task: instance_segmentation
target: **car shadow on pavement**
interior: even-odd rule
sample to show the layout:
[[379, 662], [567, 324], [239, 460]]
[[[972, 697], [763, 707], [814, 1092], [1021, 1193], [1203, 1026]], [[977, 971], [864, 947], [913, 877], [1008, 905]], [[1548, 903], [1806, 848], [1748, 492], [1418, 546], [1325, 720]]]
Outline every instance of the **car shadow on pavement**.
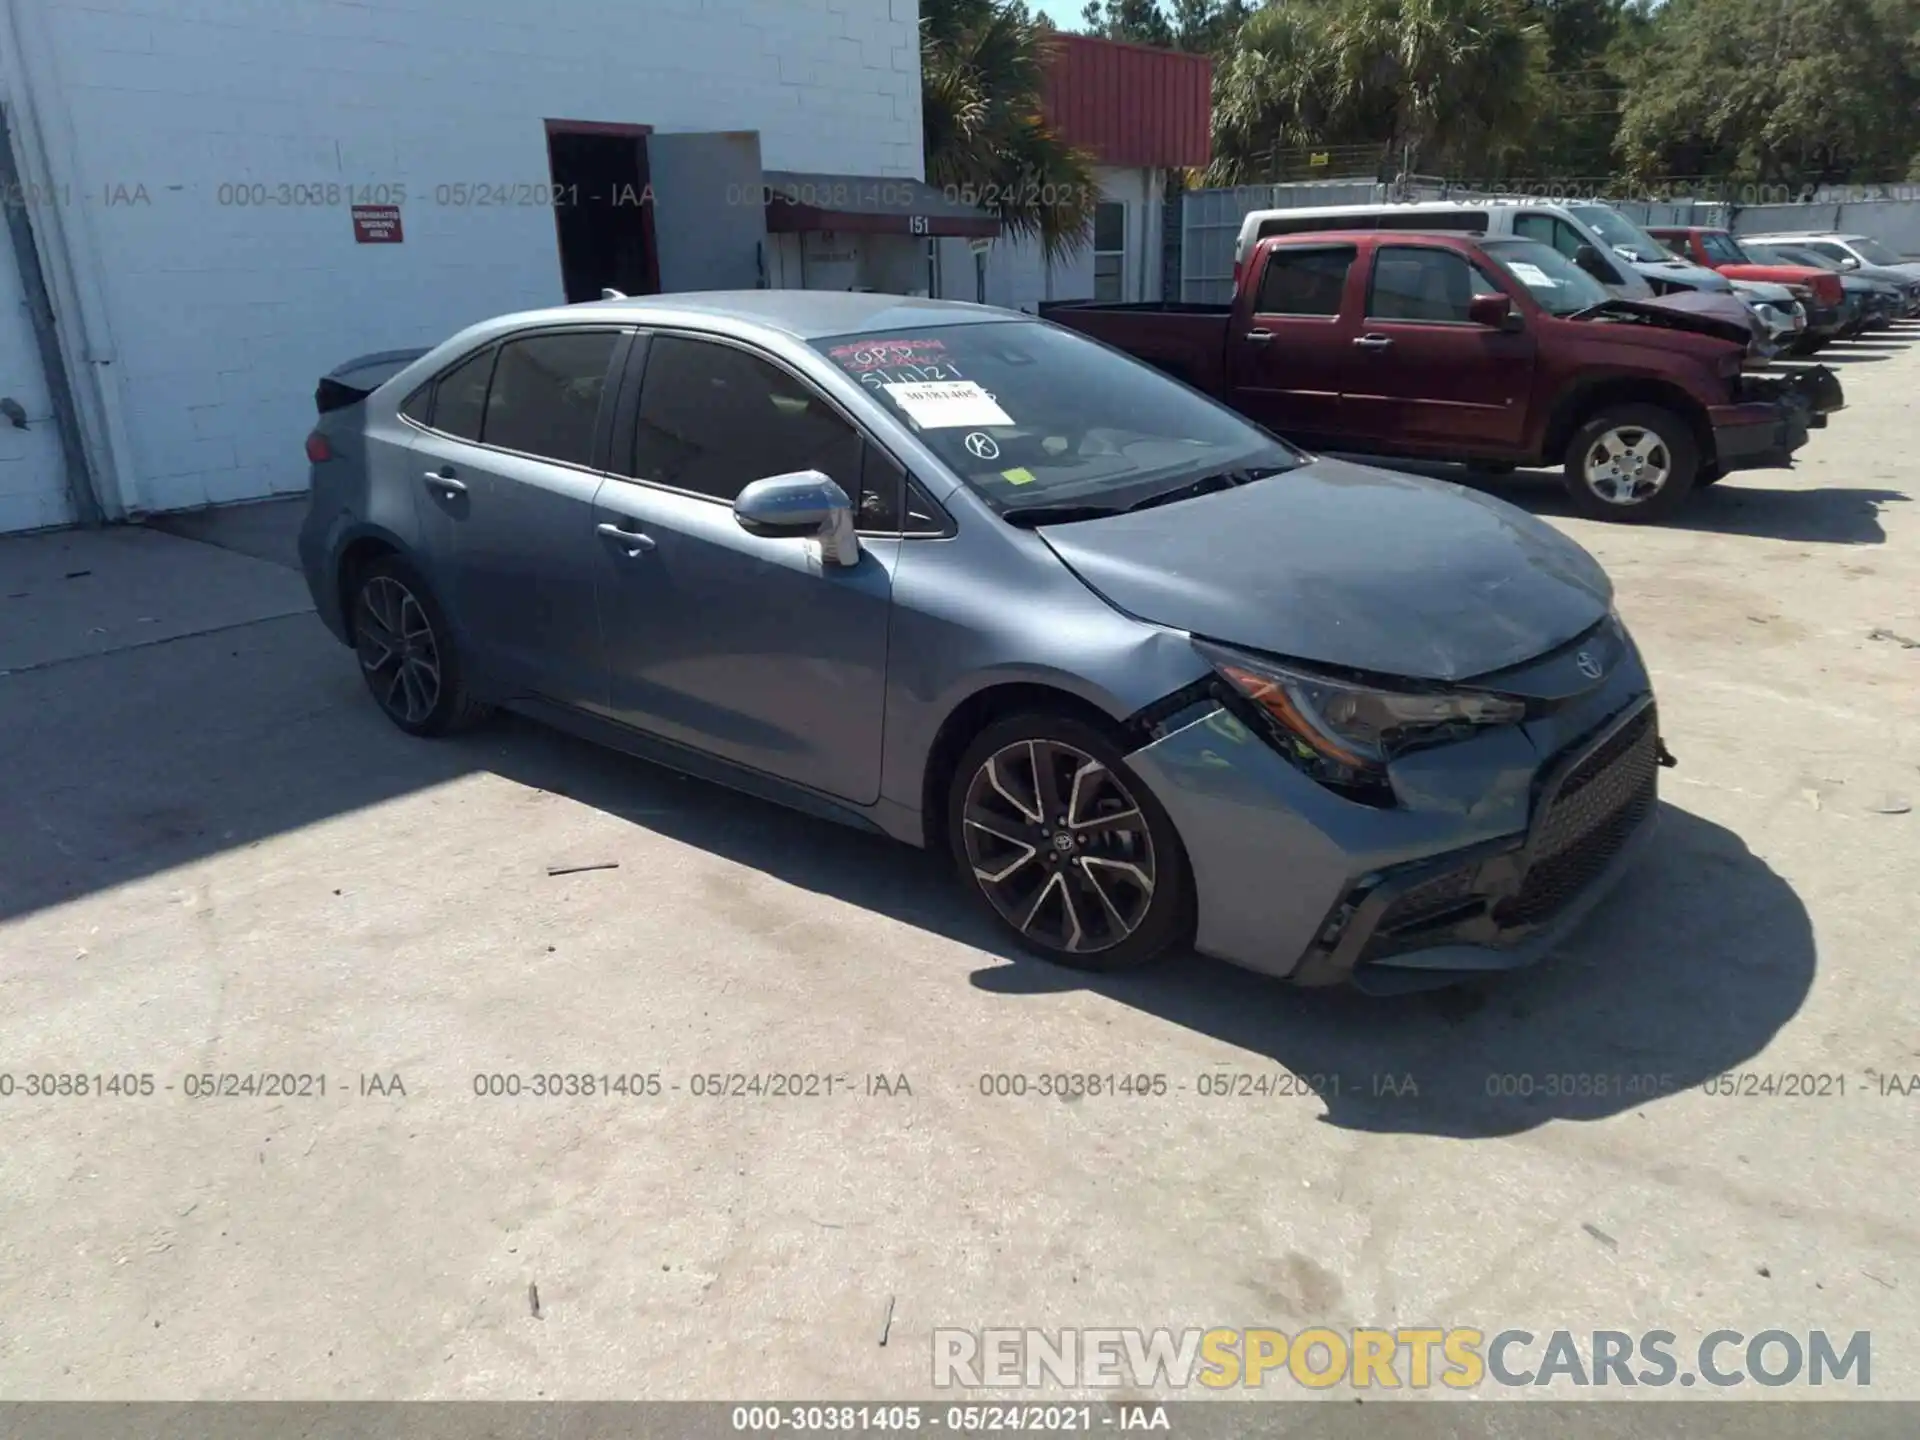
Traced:
[[[962, 892], [945, 857], [815, 819], [509, 717], [459, 745], [475, 763], [514, 781], [552, 791], [793, 885], [942, 936], [994, 957], [971, 977], [976, 988], [1011, 998], [1084, 989], [1248, 1052], [1243, 1071], [1283, 1069], [1313, 1085], [1325, 1102], [1327, 1122], [1347, 1128], [1463, 1137], [1504, 1135], [1559, 1119], [1597, 1119], [1693, 1087], [1758, 1055], [1805, 1001], [1816, 965], [1811, 922], [1793, 890], [1731, 832], [1667, 803], [1650, 847], [1614, 895], [1540, 967], [1451, 990], [1380, 1001], [1349, 990], [1307, 991], [1188, 952], [1135, 974], [1101, 976], [1054, 966], [1019, 949]], [[850, 953], [848, 964], [885, 963]]]
[[[1729, 830], [1665, 803], [1653, 843], [1615, 893], [1563, 945], [1538, 966], [1454, 989], [1380, 1000], [1347, 989], [1302, 991], [1198, 957], [1132, 975], [1092, 979], [1096, 991], [1277, 1063], [1318, 1095], [1328, 1124], [1356, 1130], [1467, 1138], [1511, 1135], [1552, 1121], [1601, 1119], [1699, 1086], [1757, 1056], [1802, 1006], [1817, 962], [1810, 918], [1793, 889]], [[1004, 994], [1089, 983], [1036, 959], [977, 972], [974, 983]], [[1262, 1070], [1252, 1059], [1225, 1067], [1230, 1074]]]

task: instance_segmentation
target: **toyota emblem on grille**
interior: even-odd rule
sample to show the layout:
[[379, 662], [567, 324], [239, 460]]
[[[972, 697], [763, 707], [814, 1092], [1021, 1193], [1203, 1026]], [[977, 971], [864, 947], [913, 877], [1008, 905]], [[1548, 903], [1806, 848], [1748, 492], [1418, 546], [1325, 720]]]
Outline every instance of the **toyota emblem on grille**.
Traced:
[[1581, 651], [1576, 655], [1576, 665], [1581, 674], [1590, 680], [1597, 680], [1601, 678], [1604, 668], [1601, 662], [1589, 652]]

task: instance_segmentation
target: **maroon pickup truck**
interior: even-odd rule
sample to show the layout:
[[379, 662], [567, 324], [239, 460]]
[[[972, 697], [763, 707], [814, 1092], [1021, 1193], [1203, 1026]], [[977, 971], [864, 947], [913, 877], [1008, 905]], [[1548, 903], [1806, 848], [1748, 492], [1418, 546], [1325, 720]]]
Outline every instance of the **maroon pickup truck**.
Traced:
[[1822, 367], [1770, 378], [1743, 372], [1751, 328], [1725, 296], [1678, 295], [1649, 300], [1617, 299], [1555, 250], [1536, 241], [1409, 233], [1319, 233], [1269, 237], [1248, 258], [1232, 305], [1059, 303], [1041, 306], [1043, 317], [1120, 349], [1222, 400], [1278, 434], [1321, 449], [1471, 462], [1500, 468], [1563, 463], [1568, 492], [1583, 513], [1607, 520], [1650, 521], [1668, 516], [1692, 490], [1737, 469], [1782, 465], [1844, 400], [1837, 379]]

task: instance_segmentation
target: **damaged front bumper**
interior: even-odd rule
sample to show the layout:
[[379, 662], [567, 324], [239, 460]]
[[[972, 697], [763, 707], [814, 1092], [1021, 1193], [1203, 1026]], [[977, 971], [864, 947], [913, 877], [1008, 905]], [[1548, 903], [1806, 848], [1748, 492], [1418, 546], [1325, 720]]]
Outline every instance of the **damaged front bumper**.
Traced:
[[1845, 407], [1844, 390], [1837, 375], [1827, 366], [1813, 366], [1784, 375], [1742, 375], [1737, 382], [1737, 403], [1710, 411], [1715, 461], [1721, 471], [1791, 466], [1793, 454], [1805, 445], [1812, 430], [1826, 427], [1829, 415]]
[[1656, 769], [1665, 762], [1653, 700], [1637, 655], [1626, 655], [1602, 684], [1539, 721], [1502, 729], [1395, 761], [1396, 804], [1376, 807], [1339, 797], [1301, 774], [1233, 714], [1216, 707], [1129, 755], [1129, 764], [1154, 792], [1182, 835], [1197, 889], [1196, 948], [1211, 956], [1305, 985], [1350, 984], [1382, 994], [1455, 983], [1462, 975], [1520, 968], [1545, 956], [1629, 868], [1651, 832], [1657, 801]]

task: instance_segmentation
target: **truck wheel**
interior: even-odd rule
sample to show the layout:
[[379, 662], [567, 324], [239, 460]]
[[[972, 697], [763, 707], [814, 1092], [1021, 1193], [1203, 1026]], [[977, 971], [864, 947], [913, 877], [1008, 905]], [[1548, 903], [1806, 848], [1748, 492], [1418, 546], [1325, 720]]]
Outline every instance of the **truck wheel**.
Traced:
[[1577, 509], [1588, 517], [1615, 522], [1646, 523], [1661, 521], [1674, 512], [1693, 487], [1699, 467], [1698, 448], [1687, 421], [1670, 410], [1655, 405], [1625, 404], [1607, 407], [1583, 424], [1570, 440], [1565, 457], [1565, 486]]

